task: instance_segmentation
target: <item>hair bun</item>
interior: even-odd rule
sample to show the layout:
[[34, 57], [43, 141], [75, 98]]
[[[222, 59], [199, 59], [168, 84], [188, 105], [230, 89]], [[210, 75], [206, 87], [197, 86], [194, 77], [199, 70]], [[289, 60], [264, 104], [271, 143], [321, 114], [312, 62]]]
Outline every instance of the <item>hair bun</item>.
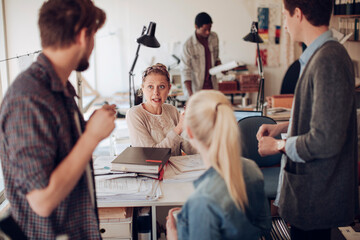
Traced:
[[142, 79], [144, 83], [144, 81], [147, 75], [151, 74], [152, 73], [157, 73], [162, 75], [166, 77], [170, 85], [170, 75], [168, 71], [166, 66], [165, 65], [160, 63], [157, 63], [147, 68], [143, 73]]
[[159, 63], [157, 63], [151, 67], [156, 68], [167, 71], [167, 67], [163, 64]]

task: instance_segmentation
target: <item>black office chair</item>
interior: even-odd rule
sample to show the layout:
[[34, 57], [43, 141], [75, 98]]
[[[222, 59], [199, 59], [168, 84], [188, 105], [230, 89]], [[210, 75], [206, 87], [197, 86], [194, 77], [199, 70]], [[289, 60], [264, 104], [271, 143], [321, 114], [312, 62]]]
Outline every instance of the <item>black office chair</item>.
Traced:
[[286, 73], [283, 79], [280, 94], [294, 94], [295, 88], [299, 77], [300, 71], [300, 64], [299, 60], [297, 60], [291, 64]]
[[252, 116], [254, 117], [249, 117], [239, 120], [238, 125], [240, 132], [240, 141], [242, 152], [242, 156], [250, 159], [256, 162], [260, 168], [263, 174], [264, 178], [264, 186], [265, 194], [269, 200], [273, 200], [276, 196], [278, 183], [279, 179], [280, 168], [281, 154], [272, 155], [272, 156], [261, 157], [258, 152], [258, 142], [256, 138], [256, 134], [259, 128], [263, 124], [277, 124], [274, 120], [268, 117], [262, 116]]

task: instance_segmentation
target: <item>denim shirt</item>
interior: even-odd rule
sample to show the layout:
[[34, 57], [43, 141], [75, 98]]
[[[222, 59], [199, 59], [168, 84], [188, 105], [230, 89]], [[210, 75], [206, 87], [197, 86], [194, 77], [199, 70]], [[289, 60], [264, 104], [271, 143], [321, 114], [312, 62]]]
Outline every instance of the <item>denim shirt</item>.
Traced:
[[242, 159], [244, 176], [248, 198], [248, 205], [246, 208], [246, 213], [237, 208], [228, 191], [224, 180], [214, 168], [209, 169], [198, 179], [194, 183], [195, 191], [190, 197], [184, 205], [181, 211], [177, 216], [177, 230], [179, 239], [194, 239], [198, 240], [205, 239], [259, 239], [261, 235], [267, 235], [270, 230], [271, 224], [271, 219], [269, 209], [269, 205], [265, 196], [264, 189], [263, 177], [257, 165], [252, 160]]

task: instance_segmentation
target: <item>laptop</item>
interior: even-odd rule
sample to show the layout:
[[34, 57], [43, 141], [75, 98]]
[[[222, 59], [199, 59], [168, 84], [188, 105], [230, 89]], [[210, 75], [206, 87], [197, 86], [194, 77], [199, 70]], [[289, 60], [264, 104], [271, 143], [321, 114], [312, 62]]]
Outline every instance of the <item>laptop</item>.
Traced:
[[262, 116], [262, 111], [254, 111], [238, 110], [234, 110], [234, 114], [237, 122], [242, 119], [247, 117], [254, 116]]

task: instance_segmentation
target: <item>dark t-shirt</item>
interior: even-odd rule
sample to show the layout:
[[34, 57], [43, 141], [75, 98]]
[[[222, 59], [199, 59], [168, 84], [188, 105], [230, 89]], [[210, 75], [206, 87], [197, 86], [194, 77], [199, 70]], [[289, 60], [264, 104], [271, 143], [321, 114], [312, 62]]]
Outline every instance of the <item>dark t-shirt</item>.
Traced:
[[205, 77], [204, 82], [203, 89], [213, 89], [213, 87], [210, 74], [209, 75], [209, 70], [211, 67], [211, 53], [208, 44], [208, 38], [203, 38], [196, 35], [198, 41], [204, 46], [205, 52], [205, 64], [206, 62], [205, 69]]

